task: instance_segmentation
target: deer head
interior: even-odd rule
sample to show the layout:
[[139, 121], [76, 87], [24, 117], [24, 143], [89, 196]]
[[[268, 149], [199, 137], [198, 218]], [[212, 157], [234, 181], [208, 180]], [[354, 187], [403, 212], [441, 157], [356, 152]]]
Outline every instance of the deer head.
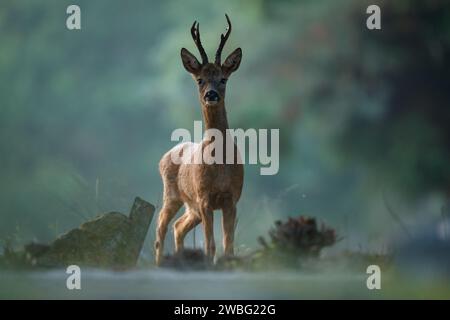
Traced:
[[181, 49], [181, 57], [184, 67], [192, 76], [198, 85], [199, 97], [202, 106], [207, 107], [211, 107], [219, 105], [223, 106], [224, 102], [227, 80], [232, 73], [237, 70], [240, 64], [242, 56], [242, 52], [241, 48], [235, 49], [225, 60], [221, 65], [221, 54], [224, 46], [231, 32], [231, 23], [228, 15], [225, 14], [228, 25], [226, 33], [221, 35], [220, 43], [215, 56], [215, 63], [208, 63], [208, 57], [201, 43], [200, 37], [199, 24], [195, 21], [191, 28], [191, 35], [201, 55], [202, 62], [200, 63], [194, 55], [184, 48]]

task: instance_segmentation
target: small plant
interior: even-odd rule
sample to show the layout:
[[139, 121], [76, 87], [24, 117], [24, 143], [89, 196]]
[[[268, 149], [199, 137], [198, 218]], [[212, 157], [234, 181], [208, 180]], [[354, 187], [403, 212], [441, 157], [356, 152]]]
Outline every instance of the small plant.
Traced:
[[335, 230], [324, 225], [323, 223], [319, 226], [314, 218], [300, 216], [296, 218], [289, 218], [286, 222], [276, 221], [274, 227], [268, 232], [269, 240], [267, 240], [263, 237], [259, 237], [258, 240], [262, 247], [246, 255], [220, 258], [216, 265], [218, 270], [234, 270], [238, 269], [259, 271], [270, 269], [308, 267], [307, 262], [317, 262], [319, 254], [323, 248], [333, 245], [338, 241]]
[[262, 255], [274, 261], [279, 261], [283, 263], [288, 262], [296, 262], [301, 258], [313, 258], [318, 257], [322, 249], [325, 247], [331, 246], [336, 243], [337, 239], [335, 230], [326, 226], [322, 223], [319, 228], [315, 218], [300, 216], [296, 218], [289, 218], [286, 222], [276, 221], [274, 227], [269, 232], [270, 243], [263, 237], [258, 238], [259, 243], [263, 246]]
[[204, 253], [202, 249], [190, 249], [186, 248], [172, 255], [166, 255], [162, 261], [160, 267], [170, 268], [180, 270], [207, 270], [213, 268], [213, 264]]

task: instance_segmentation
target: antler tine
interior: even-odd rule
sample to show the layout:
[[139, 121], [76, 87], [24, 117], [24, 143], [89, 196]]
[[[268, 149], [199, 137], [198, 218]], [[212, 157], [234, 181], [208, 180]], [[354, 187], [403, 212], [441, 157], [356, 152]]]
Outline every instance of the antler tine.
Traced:
[[223, 34], [221, 34], [221, 40], [218, 48], [216, 52], [215, 59], [215, 63], [218, 65], [222, 64], [221, 63], [221, 54], [224, 46], [231, 32], [232, 28], [230, 20], [227, 14], [225, 14], [226, 19], [228, 24], [227, 30], [225, 35]]
[[206, 53], [201, 43], [200, 36], [199, 27], [199, 23], [196, 21], [195, 20], [191, 28], [191, 34], [194, 41], [200, 53], [202, 60], [202, 64], [204, 65], [208, 63], [208, 58]]

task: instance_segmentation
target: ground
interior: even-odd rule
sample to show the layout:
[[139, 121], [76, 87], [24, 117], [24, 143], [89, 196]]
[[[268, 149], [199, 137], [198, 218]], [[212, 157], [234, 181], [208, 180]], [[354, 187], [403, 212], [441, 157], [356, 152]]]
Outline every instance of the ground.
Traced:
[[163, 299], [321, 299], [386, 299], [397, 298], [428, 299], [433, 298], [450, 299], [450, 289], [439, 279], [423, 281], [407, 278], [393, 272], [383, 274], [381, 290], [368, 290], [366, 286], [367, 276], [364, 269], [357, 273], [338, 272], [310, 273], [288, 271], [247, 273], [243, 272], [180, 272], [153, 268], [122, 272], [115, 272], [90, 269], [81, 271], [81, 290], [67, 290], [66, 285], [67, 274], [63, 270], [25, 272], [1, 272], [0, 277], [0, 299]]

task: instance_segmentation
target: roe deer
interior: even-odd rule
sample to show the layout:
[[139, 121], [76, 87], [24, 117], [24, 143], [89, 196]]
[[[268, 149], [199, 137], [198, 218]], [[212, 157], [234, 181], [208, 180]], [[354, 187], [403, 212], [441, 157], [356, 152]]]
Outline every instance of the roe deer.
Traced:
[[[190, 157], [194, 158], [203, 152], [204, 148], [213, 144], [215, 140], [207, 134], [200, 143], [183, 143], [174, 147], [163, 156], [159, 164], [160, 173], [164, 184], [163, 205], [159, 214], [156, 239], [155, 243], [156, 265], [160, 264], [162, 260], [165, 236], [167, 232], [168, 225], [182, 205], [185, 204], [185, 213], [174, 223], [175, 252], [182, 250], [185, 235], [201, 222], [203, 226], [206, 256], [213, 260], [215, 253], [215, 245], [213, 225], [213, 211], [221, 209], [223, 214], [222, 220], [224, 255], [234, 255], [234, 235], [236, 220], [236, 205], [240, 197], [243, 185], [243, 167], [236, 145], [232, 144], [234, 161], [208, 164], [208, 155], [203, 154], [203, 162], [188, 164], [184, 163], [178, 164], [172, 161], [174, 153], [181, 155], [189, 150]], [[232, 73], [238, 69], [242, 56], [241, 48], [234, 50], [221, 65], [221, 53], [231, 31], [231, 24], [229, 17], [225, 14], [228, 25], [226, 33], [221, 35], [220, 43], [216, 53], [214, 63], [209, 63], [207, 55], [200, 40], [199, 24], [195, 21], [191, 28], [191, 35], [201, 55], [202, 63], [198, 61], [196, 57], [185, 48], [181, 48], [181, 59], [185, 69], [190, 73], [198, 85], [200, 103], [206, 130], [211, 129], [219, 130], [224, 138], [228, 135], [227, 131], [228, 125], [225, 107], [225, 92], [227, 80]], [[223, 158], [226, 158], [227, 147], [219, 146], [223, 151]]]

